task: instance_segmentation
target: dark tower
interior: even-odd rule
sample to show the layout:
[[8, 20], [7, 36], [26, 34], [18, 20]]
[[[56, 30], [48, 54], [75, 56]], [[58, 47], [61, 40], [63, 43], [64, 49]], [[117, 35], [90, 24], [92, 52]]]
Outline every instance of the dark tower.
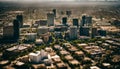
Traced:
[[56, 9], [51, 10], [53, 11], [55, 18], [56, 16]]
[[13, 22], [14, 32], [14, 37], [15, 39], [19, 39], [19, 21], [15, 19]]
[[80, 26], [84, 26], [84, 25], [86, 22], [86, 16], [84, 16], [86, 15], [82, 16], [82, 25]]
[[74, 20], [73, 18], [73, 26], [77, 26], [78, 27], [79, 26], [78, 21], [79, 20], [75, 18]]
[[67, 17], [63, 17], [62, 20], [62, 24], [66, 25], [67, 23]]
[[90, 28], [88, 27], [80, 27], [79, 32], [80, 36], [89, 36], [90, 35], [89, 32]]
[[88, 26], [91, 26], [92, 24], [92, 16], [87, 16], [86, 18], [86, 22]]
[[93, 39], [96, 35], [97, 36], [98, 33], [97, 28], [92, 28], [91, 32], [91, 36]]
[[98, 34], [101, 36], [106, 36], [107, 34], [106, 30], [98, 30]]
[[16, 18], [19, 22], [19, 27], [23, 27], [23, 15], [17, 15]]
[[67, 13], [66, 14], [68, 17], [72, 14], [70, 10], [65, 12]]

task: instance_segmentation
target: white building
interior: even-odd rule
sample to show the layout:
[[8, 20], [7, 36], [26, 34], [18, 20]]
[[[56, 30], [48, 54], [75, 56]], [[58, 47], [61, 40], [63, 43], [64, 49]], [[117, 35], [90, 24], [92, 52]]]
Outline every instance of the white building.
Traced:
[[70, 29], [69, 36], [70, 34], [70, 39], [76, 39], [77, 37], [77, 26], [71, 26]]
[[99, 67], [95, 66], [91, 66], [90, 69], [101, 69]]
[[47, 13], [47, 20], [48, 26], [54, 26], [54, 14], [52, 13]]
[[39, 51], [38, 51], [34, 53], [30, 53], [29, 56], [31, 62], [39, 63], [41, 61], [45, 58], [48, 58], [48, 56], [47, 52], [46, 52], [43, 50]]

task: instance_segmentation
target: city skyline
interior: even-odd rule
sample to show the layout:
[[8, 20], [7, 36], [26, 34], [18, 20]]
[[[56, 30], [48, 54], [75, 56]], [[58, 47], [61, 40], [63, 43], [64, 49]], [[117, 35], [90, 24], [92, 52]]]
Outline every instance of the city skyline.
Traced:
[[92, 0], [88, 1], [88, 0], [38, 0], [0, 0], [0, 69], [120, 69], [120, 15], [120, 2], [114, 0], [114, 1], [109, 0], [109, 2], [105, 0], [96, 0], [98, 1]]

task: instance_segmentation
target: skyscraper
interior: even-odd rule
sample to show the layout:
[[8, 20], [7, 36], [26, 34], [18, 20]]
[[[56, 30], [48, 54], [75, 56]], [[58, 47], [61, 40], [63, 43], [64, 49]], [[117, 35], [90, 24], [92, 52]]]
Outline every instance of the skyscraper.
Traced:
[[86, 15], [82, 16], [82, 19], [81, 26], [84, 26], [86, 22], [86, 16], [84, 16]]
[[77, 26], [78, 27], [79, 26], [78, 22], [79, 23], [77, 18], [74, 18], [73, 21], [73, 26]]
[[19, 22], [19, 27], [23, 27], [23, 15], [17, 15], [16, 18]]
[[47, 20], [40, 20], [39, 23], [40, 26], [47, 26]]
[[91, 32], [91, 36], [93, 39], [96, 35], [97, 37], [97, 28], [92, 28]]
[[48, 26], [54, 26], [54, 14], [52, 13], [47, 13], [47, 20]]
[[71, 11], [69, 9], [67, 12], [66, 10], [66, 15], [69, 17], [71, 15]]
[[86, 22], [88, 26], [91, 26], [92, 24], [92, 16], [87, 16], [86, 18]]
[[14, 37], [15, 39], [19, 39], [19, 21], [15, 19], [13, 22], [14, 33]]
[[88, 27], [80, 27], [80, 31], [79, 29], [80, 36], [89, 36], [89, 34], [90, 28]]
[[49, 27], [45, 26], [39, 26], [37, 29], [37, 33], [38, 35], [45, 34], [48, 32], [49, 32]]
[[70, 32], [69, 33], [70, 39], [77, 39], [77, 26], [71, 26], [70, 28]]
[[98, 30], [98, 34], [101, 36], [106, 36], [106, 32], [107, 34], [106, 30]]
[[63, 17], [62, 20], [62, 24], [66, 25], [67, 23], [67, 17]]
[[56, 9], [51, 10], [53, 11], [55, 18], [56, 16]]

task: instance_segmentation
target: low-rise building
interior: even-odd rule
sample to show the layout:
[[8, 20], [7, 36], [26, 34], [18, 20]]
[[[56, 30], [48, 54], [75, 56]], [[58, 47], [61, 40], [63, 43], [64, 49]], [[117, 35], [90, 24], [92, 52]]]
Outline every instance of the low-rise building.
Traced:
[[44, 34], [48, 32], [49, 32], [49, 27], [45, 26], [39, 26], [37, 30], [37, 34], [40, 35]]
[[71, 60], [73, 61], [69, 61], [69, 64], [71, 68], [73, 68], [80, 67], [80, 63], [76, 60]]
[[73, 60], [73, 57], [70, 55], [66, 55], [65, 58], [68, 62], [69, 61]]
[[35, 64], [31, 66], [35, 69], [46, 69], [46, 68], [45, 64]]
[[81, 43], [83, 44], [76, 44], [79, 46], [84, 48], [85, 47], [89, 45], [85, 43]]
[[90, 58], [86, 57], [85, 57], [82, 62], [82, 64], [87, 64], [92, 63], [92, 60]]
[[35, 43], [36, 45], [40, 45], [44, 43], [42, 39], [36, 39]]
[[0, 67], [3, 66], [10, 64], [10, 61], [8, 60], [2, 60], [4, 61], [0, 61]]
[[45, 51], [49, 53], [54, 51], [53, 50], [51, 47], [47, 47], [46, 46]]
[[79, 60], [82, 60], [84, 57], [85, 56], [83, 52], [81, 51], [76, 51], [75, 54], [75, 58]]
[[111, 66], [111, 64], [109, 63], [102, 63], [103, 67], [104, 68], [109, 69]]
[[67, 69], [67, 65], [65, 63], [61, 62], [62, 63], [57, 63], [56, 65], [58, 69]]
[[61, 63], [63, 61], [59, 58], [54, 58], [52, 59], [54, 63], [54, 64], [59, 63]]
[[72, 46], [69, 48], [68, 47], [69, 52], [74, 53], [75, 51], [79, 51], [78, 50], [76, 47]]
[[15, 52], [22, 51], [23, 51], [29, 48], [33, 47], [33, 45], [27, 44], [19, 44], [21, 45], [17, 45], [7, 49], [5, 50], [10, 52], [15, 51], [13, 52], [17, 51]]
[[43, 61], [43, 59], [48, 58], [48, 53], [43, 50], [39, 51], [35, 52], [37, 53], [30, 53], [29, 56], [31, 62], [38, 63], [41, 61]]
[[46, 66], [52, 66], [50, 65], [54, 62], [50, 59], [44, 59], [43, 61]]
[[54, 49], [57, 50], [62, 50], [62, 47], [59, 45], [54, 45]]
[[56, 66], [52, 64], [51, 66], [47, 66], [46, 69], [56, 69]]
[[97, 66], [91, 66], [90, 69], [101, 69]]
[[26, 36], [26, 40], [31, 41], [35, 41], [37, 36], [37, 33], [28, 33], [24, 36]]
[[60, 51], [60, 54], [64, 56], [67, 55], [71, 54], [65, 50], [61, 50], [63, 51]]

